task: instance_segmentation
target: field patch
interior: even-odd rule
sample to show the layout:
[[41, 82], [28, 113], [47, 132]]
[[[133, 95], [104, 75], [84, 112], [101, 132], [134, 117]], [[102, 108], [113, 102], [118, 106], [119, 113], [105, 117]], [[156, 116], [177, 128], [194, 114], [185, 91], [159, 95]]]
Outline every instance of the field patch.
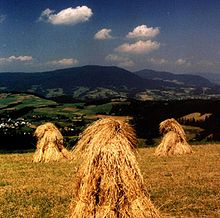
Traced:
[[198, 112], [194, 112], [196, 113], [193, 113], [186, 115], [180, 118], [187, 120], [192, 121], [194, 120], [195, 121], [204, 121], [209, 118], [212, 114], [213, 113], [205, 113], [203, 114]]

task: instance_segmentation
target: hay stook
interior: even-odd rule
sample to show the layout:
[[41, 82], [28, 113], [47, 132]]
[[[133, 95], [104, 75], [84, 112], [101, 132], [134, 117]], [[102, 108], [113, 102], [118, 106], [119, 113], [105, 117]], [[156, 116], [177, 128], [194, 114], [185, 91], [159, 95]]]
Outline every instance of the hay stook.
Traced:
[[84, 131], [73, 153], [78, 157], [82, 157], [83, 161], [77, 175], [77, 180], [75, 186], [75, 196], [76, 200], [71, 202], [68, 217], [71, 218], [89, 218], [87, 217], [104, 218], [129, 217], [136, 218], [159, 217], [159, 214], [151, 202], [144, 188], [144, 183], [135, 155], [135, 148], [137, 141], [134, 130], [128, 123], [110, 118], [106, 118], [95, 122]]
[[38, 126], [34, 133], [34, 137], [35, 135], [37, 139], [37, 144], [36, 146], [37, 148], [35, 152], [33, 162], [43, 162], [58, 161], [62, 159], [69, 159], [71, 156], [68, 150], [64, 148], [63, 141], [63, 137], [62, 135], [56, 126], [52, 123], [49, 122], [42, 125]]
[[186, 136], [186, 135], [183, 128], [182, 127], [174, 118], [170, 118], [172, 119], [168, 119], [160, 123], [160, 131], [162, 135], [163, 133], [163, 137], [161, 142], [156, 149], [155, 154], [157, 156], [162, 156], [179, 155], [193, 152], [191, 146], [187, 143]]

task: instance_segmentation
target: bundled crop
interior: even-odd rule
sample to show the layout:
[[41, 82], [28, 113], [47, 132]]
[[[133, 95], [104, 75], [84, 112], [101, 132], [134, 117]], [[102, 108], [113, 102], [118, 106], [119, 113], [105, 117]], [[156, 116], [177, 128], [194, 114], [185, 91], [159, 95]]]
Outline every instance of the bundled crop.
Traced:
[[132, 127], [127, 123], [110, 118], [107, 118], [97, 121], [86, 129], [81, 136], [81, 138], [74, 151], [74, 155], [83, 158], [83, 161], [79, 169], [75, 189], [76, 200], [71, 202], [70, 209], [68, 217], [73, 218], [86, 218], [90, 217], [101, 218], [118, 218], [127, 217], [136, 218], [159, 217], [158, 211], [155, 208], [151, 202], [144, 188], [144, 183], [135, 155], [135, 148], [137, 140], [136, 135]]
[[43, 162], [58, 161], [62, 159], [66, 159], [70, 158], [70, 154], [65, 148], [63, 144], [63, 136], [54, 124], [48, 122], [42, 125], [38, 126], [34, 134], [37, 138], [37, 144], [36, 146], [37, 148], [34, 155], [34, 159], [33, 162]]
[[169, 119], [168, 119], [160, 123], [160, 131], [162, 135], [163, 133], [163, 138], [161, 142], [156, 149], [155, 154], [155, 155], [160, 156], [179, 155], [189, 153], [193, 152], [192, 151], [191, 147], [187, 142], [185, 133], [181, 125], [173, 118]]

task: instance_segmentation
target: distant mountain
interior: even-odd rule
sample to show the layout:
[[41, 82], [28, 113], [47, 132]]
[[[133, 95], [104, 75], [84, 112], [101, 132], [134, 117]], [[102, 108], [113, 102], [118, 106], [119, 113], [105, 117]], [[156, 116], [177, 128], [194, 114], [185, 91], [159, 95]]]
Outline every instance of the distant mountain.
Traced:
[[94, 66], [84, 66], [82, 67], [78, 67], [58, 70], [46, 72], [38, 73], [0, 73], [0, 86], [12, 90], [21, 90], [25, 91], [33, 86], [39, 86], [43, 89], [51, 89], [60, 87], [64, 89], [67, 93], [70, 93], [74, 87], [78, 87], [82, 86], [92, 88], [98, 87], [115, 88], [136, 88], [140, 89], [148, 87], [150, 88], [155, 87], [159, 87], [158, 83], [154, 81], [146, 80], [141, 79], [140, 77], [128, 71], [121, 68], [116, 67]]
[[113, 66], [106, 66], [88, 65], [88, 66], [69, 68], [45, 72], [25, 73], [0, 73], [0, 91], [5, 92], [27, 92], [36, 94], [50, 98], [68, 96], [65, 101], [72, 98], [77, 99], [89, 99], [124, 98], [130, 97], [144, 100], [151, 99], [166, 99], [195, 97], [199, 95], [204, 95], [204, 88], [212, 94], [220, 93], [220, 88], [201, 76], [187, 75], [181, 75], [165, 72], [160, 72], [149, 70], [144, 70], [133, 73], [124, 69]]
[[202, 73], [196, 73], [196, 76], [198, 74], [199, 75], [206, 78], [207, 79], [212, 82], [216, 84], [220, 85], [220, 73], [212, 73], [208, 72], [204, 72]]
[[212, 87], [215, 85], [207, 79], [199, 75], [181, 74], [176, 74], [168, 72], [158, 71], [157, 71], [145, 69], [140, 71], [135, 72], [133, 73], [145, 79], [158, 80], [166, 82], [174, 83], [176, 84], [188, 86], [203, 87]]
[[31, 91], [35, 92], [39, 94], [46, 95], [48, 91], [46, 90], [58, 89], [58, 88], [62, 89], [63, 93], [68, 95], [72, 94], [74, 90], [78, 87], [86, 87], [90, 89], [101, 87], [119, 90], [129, 90], [136, 89], [141, 90], [146, 89], [152, 89], [164, 87], [169, 85], [174, 86], [166, 82], [144, 79], [124, 69], [112, 66], [93, 66], [87, 66], [64, 69], [46, 72], [36, 73], [0, 73], [0, 88], [9, 91]]

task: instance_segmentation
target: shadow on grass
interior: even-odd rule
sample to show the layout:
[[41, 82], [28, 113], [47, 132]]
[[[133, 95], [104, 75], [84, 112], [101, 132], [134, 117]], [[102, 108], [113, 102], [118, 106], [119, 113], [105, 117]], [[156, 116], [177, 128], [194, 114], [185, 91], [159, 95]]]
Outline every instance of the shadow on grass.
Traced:
[[33, 152], [36, 148], [36, 139], [33, 137], [29, 135], [24, 137], [22, 134], [22, 136], [6, 135], [0, 135], [0, 154], [4, 154], [19, 153], [24, 153]]
[[35, 148], [21, 149], [1, 149], [0, 147], [0, 154], [15, 154], [16, 152], [16, 154], [31, 153], [35, 151]]

